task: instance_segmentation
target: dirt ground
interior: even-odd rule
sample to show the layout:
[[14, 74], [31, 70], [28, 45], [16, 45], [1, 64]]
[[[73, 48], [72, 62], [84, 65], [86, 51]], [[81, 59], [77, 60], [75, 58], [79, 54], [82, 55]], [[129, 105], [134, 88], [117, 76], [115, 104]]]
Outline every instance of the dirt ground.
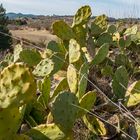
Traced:
[[16, 37], [26, 39], [32, 42], [38, 43], [44, 41], [47, 43], [52, 40], [56, 40], [57, 38], [56, 36], [51, 34], [49, 31], [45, 30], [37, 30], [29, 29], [25, 29], [23, 30], [12, 30], [10, 31], [14, 37]]

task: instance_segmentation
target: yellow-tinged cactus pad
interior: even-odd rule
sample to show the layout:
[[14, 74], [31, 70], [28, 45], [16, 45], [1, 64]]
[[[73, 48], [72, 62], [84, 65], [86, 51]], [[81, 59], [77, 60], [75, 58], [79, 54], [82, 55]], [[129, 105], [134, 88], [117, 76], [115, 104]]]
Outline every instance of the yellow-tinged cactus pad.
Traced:
[[86, 6], [88, 5], [84, 6], [79, 9], [78, 10], [74, 17], [73, 22], [73, 27], [78, 25], [82, 25], [88, 22], [88, 21], [92, 14], [90, 6]]
[[31, 131], [30, 129], [28, 133], [27, 131], [27, 135], [29, 136], [34, 140], [66, 140], [66, 138], [65, 134], [61, 131], [57, 125], [53, 124], [49, 124], [45, 125], [47, 124], [43, 124], [41, 125], [40, 125], [31, 129]]
[[72, 93], [76, 93], [77, 89], [78, 80], [76, 79], [78, 79], [77, 76], [77, 72], [75, 67], [73, 67], [75, 66], [71, 64], [68, 66], [67, 75], [67, 79], [70, 90]]
[[6, 108], [10, 106], [11, 107], [19, 107], [29, 102], [35, 97], [36, 91], [36, 82], [33, 75], [30, 71], [28, 67], [27, 66], [20, 63], [14, 63], [16, 64], [12, 64], [4, 69], [0, 74], [0, 108]]
[[80, 58], [81, 53], [80, 50], [80, 46], [75, 39], [71, 39], [69, 43], [69, 62], [72, 63], [77, 62]]
[[17, 132], [20, 126], [21, 116], [20, 112], [18, 108], [14, 108], [10, 109], [9, 108], [5, 109], [0, 109], [0, 140], [12, 140], [13, 137]]
[[97, 135], [104, 136], [107, 134], [107, 131], [105, 126], [104, 123], [97, 118], [93, 116], [91, 117], [85, 115], [84, 117], [83, 115], [83, 120], [88, 129], [92, 132]]
[[[84, 95], [80, 100], [79, 103], [80, 101], [80, 107], [84, 108], [85, 109], [90, 111], [90, 110], [94, 104], [96, 100], [96, 93], [94, 91], [90, 91]], [[87, 112], [81, 109], [78, 114], [79, 118], [80, 117], [86, 114]]]
[[127, 90], [125, 100], [126, 98], [125, 102], [125, 105], [128, 107], [134, 106], [140, 103], [140, 81], [137, 81], [135, 82], [131, 85], [129, 86]]

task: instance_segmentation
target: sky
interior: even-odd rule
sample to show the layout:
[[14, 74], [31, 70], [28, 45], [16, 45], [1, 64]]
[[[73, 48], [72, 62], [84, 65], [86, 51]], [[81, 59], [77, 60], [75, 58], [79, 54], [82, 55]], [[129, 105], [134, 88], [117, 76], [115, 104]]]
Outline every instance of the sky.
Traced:
[[140, 0], [0, 0], [0, 4], [1, 2], [5, 8], [6, 8], [7, 12], [11, 12], [28, 14], [45, 15], [54, 15], [52, 14], [59, 15], [72, 15], [76, 13], [77, 9], [84, 5], [90, 5], [92, 9], [92, 12], [93, 16], [102, 15], [100, 14], [105, 14], [110, 17], [120, 18], [125, 17], [140, 17]]

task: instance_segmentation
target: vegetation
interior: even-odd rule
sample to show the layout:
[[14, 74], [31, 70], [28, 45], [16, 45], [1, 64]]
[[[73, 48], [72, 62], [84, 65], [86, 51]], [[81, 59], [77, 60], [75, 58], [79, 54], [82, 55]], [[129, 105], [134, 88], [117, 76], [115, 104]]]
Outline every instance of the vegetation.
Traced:
[[[9, 35], [11, 35], [9, 32], [8, 27], [7, 29], [8, 19], [6, 16], [6, 12], [1, 3], [0, 8], [0, 32], [5, 33]], [[10, 48], [11, 44], [12, 44], [12, 40], [11, 37], [8, 36], [3, 34], [0, 34], [0, 50], [1, 50], [5, 49]]]
[[[34, 140], [70, 140], [74, 139], [74, 125], [80, 120], [84, 125], [90, 134], [86, 139], [112, 138], [117, 137], [117, 139], [140, 139], [140, 124], [138, 116], [135, 114], [130, 116], [131, 112], [136, 112], [140, 102], [140, 82], [138, 77], [140, 74], [140, 60], [139, 56], [140, 48], [140, 33], [135, 25], [129, 28], [120, 31], [115, 25], [109, 25], [105, 15], [98, 16], [90, 23], [89, 21], [92, 15], [90, 6], [83, 6], [78, 10], [73, 19], [72, 27], [70, 26], [62, 20], [53, 23], [52, 28], [54, 34], [58, 36], [59, 40], [58, 42], [52, 41], [48, 44], [47, 48], [39, 50], [35, 48], [31, 49], [24, 48], [22, 44], [18, 44], [15, 46], [13, 54], [8, 54], [0, 64], [0, 127], [0, 136], [1, 140], [28, 140], [31, 138]], [[104, 90], [100, 84], [100, 79], [108, 81]], [[55, 77], [59, 75], [59, 82], [55, 83]], [[28, 125], [28, 129], [23, 129], [23, 125]], [[59, 74], [61, 71], [64, 74]]]

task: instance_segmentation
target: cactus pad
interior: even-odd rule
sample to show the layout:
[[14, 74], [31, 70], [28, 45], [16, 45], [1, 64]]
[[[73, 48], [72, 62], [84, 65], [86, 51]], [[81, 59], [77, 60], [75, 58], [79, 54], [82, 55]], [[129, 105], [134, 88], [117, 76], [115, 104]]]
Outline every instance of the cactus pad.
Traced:
[[43, 124], [41, 125], [40, 125], [36, 127], [33, 128], [26, 133], [26, 134], [32, 138], [34, 140], [65, 140], [66, 138], [65, 139], [65, 134], [54, 124], [46, 124], [48, 125]]
[[81, 66], [79, 73], [78, 82], [78, 89], [77, 96], [79, 100], [85, 93], [87, 86], [88, 72], [88, 65], [89, 64], [85, 63]]
[[18, 63], [16, 64], [12, 64], [4, 69], [0, 74], [0, 108], [6, 108], [10, 106], [19, 107], [22, 105], [31, 101], [35, 95], [36, 93], [36, 82], [32, 74], [29, 70], [29, 68], [22, 64]]
[[0, 139], [3, 140], [11, 140], [13, 136], [17, 133], [18, 129], [19, 129], [21, 116], [18, 108], [13, 108], [11, 109], [8, 108], [4, 109], [0, 109], [0, 127], [1, 125], [0, 130]]
[[[90, 110], [94, 104], [96, 100], [96, 93], [92, 91], [90, 91], [84, 95], [80, 100], [79, 103], [80, 101], [80, 107], [84, 108], [85, 109], [90, 111]], [[80, 115], [80, 117], [86, 114], [88, 112], [83, 111], [85, 110], [80, 110], [78, 114], [79, 117]]]
[[92, 117], [88, 116], [85, 115], [83, 118], [83, 120], [88, 129], [92, 132], [97, 135], [104, 136], [107, 134], [107, 131], [105, 126], [104, 123], [97, 118], [93, 116]]
[[73, 63], [79, 60], [80, 58], [81, 53], [80, 52], [80, 46], [77, 42], [76, 40], [72, 39], [71, 38], [69, 45], [69, 63]]
[[78, 109], [72, 104], [77, 105], [78, 105], [78, 100], [75, 95], [75, 94], [68, 92], [65, 91], [58, 94], [58, 95], [52, 103], [51, 108], [51, 112], [53, 116], [54, 120], [54, 121], [58, 126], [64, 133], [69, 134], [70, 130], [71, 131], [75, 121], [77, 117], [77, 115]]
[[75, 35], [71, 27], [63, 21], [58, 21], [54, 23], [53, 24], [53, 33], [63, 40], [70, 40], [70, 39], [75, 37]]
[[77, 89], [77, 81], [78, 83], [77, 76], [77, 72], [74, 66], [75, 65], [70, 64], [68, 67], [67, 74], [67, 79], [70, 90], [72, 93], [76, 93]]
[[48, 75], [52, 72], [54, 68], [54, 64], [52, 60], [47, 58], [43, 60], [35, 67], [35, 68], [33, 72], [36, 76], [43, 77]]
[[35, 50], [31, 50], [27, 49], [29, 50], [24, 50], [20, 52], [20, 58], [22, 61], [23, 62], [24, 62], [30, 66], [34, 66], [38, 64], [41, 60], [41, 56], [39, 52]]
[[73, 22], [73, 26], [72, 24], [73, 27], [78, 25], [82, 25], [86, 23], [87, 23], [92, 14], [91, 9], [89, 6], [84, 6], [79, 9], [78, 10], [74, 17]]
[[124, 99], [127, 86], [128, 86], [128, 74], [126, 68], [123, 66], [122, 66], [117, 69], [113, 78], [112, 84], [113, 92], [115, 95], [117, 99]]
[[109, 45], [107, 44], [105, 44], [101, 46], [96, 53], [96, 54], [92, 62], [90, 62], [94, 65], [98, 65], [99, 64], [105, 59], [109, 52]]
[[135, 82], [131, 85], [128, 87], [126, 94], [126, 98], [125, 105], [128, 107], [134, 106], [140, 103], [140, 81], [137, 81]]

